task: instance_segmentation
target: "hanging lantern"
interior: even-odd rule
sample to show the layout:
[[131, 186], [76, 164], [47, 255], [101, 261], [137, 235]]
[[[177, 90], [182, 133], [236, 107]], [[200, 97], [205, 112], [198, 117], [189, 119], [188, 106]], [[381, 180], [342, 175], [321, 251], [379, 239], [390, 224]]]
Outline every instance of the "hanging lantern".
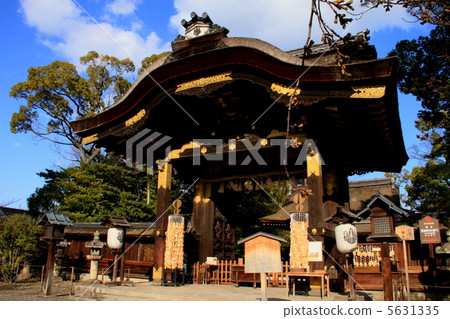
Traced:
[[183, 268], [184, 242], [184, 217], [179, 215], [170, 215], [168, 219], [168, 224], [166, 236], [166, 243], [164, 263], [164, 268], [170, 270]]
[[342, 253], [348, 253], [352, 252], [357, 249], [358, 245], [357, 238], [357, 231], [355, 226], [351, 224], [341, 224], [335, 227], [335, 232], [336, 242], [338, 250]]
[[124, 232], [122, 228], [119, 228], [113, 227], [108, 229], [107, 238], [107, 244], [109, 248], [114, 249], [121, 249], [123, 244], [123, 242]]
[[301, 268], [309, 270], [308, 257], [308, 248], [309, 244], [308, 239], [308, 228], [309, 224], [308, 217], [308, 213], [296, 212], [290, 215], [291, 236], [290, 255], [290, 263], [291, 269], [296, 268], [296, 269]]

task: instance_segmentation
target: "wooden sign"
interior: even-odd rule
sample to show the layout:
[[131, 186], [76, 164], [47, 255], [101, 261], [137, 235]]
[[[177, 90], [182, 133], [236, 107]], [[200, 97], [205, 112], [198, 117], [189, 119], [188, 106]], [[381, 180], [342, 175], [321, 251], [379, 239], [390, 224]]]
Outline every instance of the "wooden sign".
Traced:
[[320, 241], [311, 242], [313, 241], [309, 242], [308, 253], [308, 261], [311, 262], [321, 262], [323, 261], [322, 246], [322, 242]]
[[422, 244], [428, 244], [441, 243], [441, 238], [439, 228], [439, 221], [436, 219], [431, 217], [431, 216], [427, 216], [419, 220], [420, 239]]
[[267, 301], [267, 272], [276, 272], [274, 273], [282, 272], [281, 259], [280, 242], [287, 242], [284, 238], [263, 232], [259, 232], [255, 234], [238, 241], [238, 244], [245, 244], [245, 267], [244, 269], [245, 273], [260, 273], [261, 283], [261, 301]]
[[238, 244], [245, 243], [245, 273], [256, 273], [277, 272], [281, 272], [281, 257], [280, 242], [285, 242], [285, 239], [274, 235], [261, 232], [255, 234], [239, 241]]
[[400, 239], [405, 240], [411, 241], [415, 239], [414, 232], [414, 227], [409, 226], [405, 225], [402, 225], [395, 227], [395, 232], [399, 237]]
[[218, 258], [216, 257], [207, 257], [207, 259], [205, 263], [209, 265], [218, 265]]

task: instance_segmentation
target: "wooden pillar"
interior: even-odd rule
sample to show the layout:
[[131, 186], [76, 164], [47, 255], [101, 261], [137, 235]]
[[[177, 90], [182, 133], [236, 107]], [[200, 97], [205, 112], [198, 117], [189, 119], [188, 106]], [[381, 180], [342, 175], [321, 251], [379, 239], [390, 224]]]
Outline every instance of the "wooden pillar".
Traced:
[[403, 266], [405, 273], [406, 286], [407, 294], [407, 300], [410, 301], [411, 301], [410, 289], [409, 276], [408, 261], [407, 254], [407, 250], [406, 241], [404, 238], [402, 241], [403, 252], [404, 262], [403, 260], [404, 266]]
[[123, 227], [123, 241], [124, 239], [123, 245], [121, 250], [120, 267], [120, 281], [123, 282], [125, 281], [125, 271], [126, 253], [126, 227]]
[[200, 181], [196, 188], [193, 206], [193, 214], [192, 223], [194, 229], [200, 237], [199, 242], [199, 262], [202, 263], [206, 261], [206, 257], [212, 256], [213, 252], [214, 228], [214, 219], [215, 207], [214, 202], [210, 199], [211, 193], [211, 184]]
[[324, 226], [323, 203], [323, 182], [322, 169], [320, 161], [320, 154], [316, 151], [311, 150], [308, 152], [306, 164], [307, 168], [307, 182], [308, 188], [312, 190], [312, 195], [308, 197], [309, 223], [309, 228], [316, 228]]
[[350, 254], [346, 254], [346, 268], [349, 278], [348, 276], [349, 284], [349, 300], [354, 301], [356, 301], [356, 293], [354, 277], [354, 275], [353, 254], [351, 252]]
[[116, 248], [113, 252], [114, 259], [113, 262], [113, 269], [112, 278], [112, 282], [116, 282], [117, 281], [118, 267], [118, 260], [119, 252]]
[[[324, 246], [324, 239], [323, 234], [321, 231], [325, 225], [324, 218], [324, 205], [323, 201], [324, 191], [323, 179], [321, 161], [320, 155], [317, 150], [310, 149], [308, 152], [306, 161], [307, 171], [307, 182], [308, 188], [312, 191], [312, 195], [308, 196], [309, 228], [308, 240], [318, 241], [322, 241]], [[309, 262], [309, 268], [311, 272], [317, 269], [323, 269], [323, 262]]]
[[381, 243], [381, 249], [380, 253], [381, 257], [381, 264], [383, 281], [384, 293], [384, 300], [387, 301], [393, 301], [392, 277], [392, 272], [389, 251], [389, 243]]
[[153, 282], [158, 285], [162, 284], [164, 272], [164, 263], [165, 241], [165, 234], [167, 227], [169, 214], [168, 209], [170, 206], [170, 192], [171, 188], [172, 166], [170, 163], [166, 163], [159, 171], [158, 175], [157, 196], [156, 231], [154, 255], [153, 278]]
[[44, 293], [46, 296], [51, 295], [52, 284], [53, 276], [53, 272], [55, 260], [56, 246], [55, 242], [51, 239], [49, 242], [47, 259], [45, 277], [45, 284]]

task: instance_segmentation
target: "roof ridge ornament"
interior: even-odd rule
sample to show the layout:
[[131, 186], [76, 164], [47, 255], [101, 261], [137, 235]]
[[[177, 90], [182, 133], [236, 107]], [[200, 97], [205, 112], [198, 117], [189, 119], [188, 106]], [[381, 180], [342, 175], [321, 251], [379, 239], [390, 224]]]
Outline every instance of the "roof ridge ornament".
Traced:
[[184, 18], [181, 22], [181, 24], [185, 29], [185, 36], [179, 35], [172, 43], [177, 43], [203, 36], [216, 33], [221, 33], [225, 36], [228, 34], [229, 30], [214, 23], [205, 11], [200, 17], [193, 11], [190, 16], [191, 16], [191, 20], [187, 22]]

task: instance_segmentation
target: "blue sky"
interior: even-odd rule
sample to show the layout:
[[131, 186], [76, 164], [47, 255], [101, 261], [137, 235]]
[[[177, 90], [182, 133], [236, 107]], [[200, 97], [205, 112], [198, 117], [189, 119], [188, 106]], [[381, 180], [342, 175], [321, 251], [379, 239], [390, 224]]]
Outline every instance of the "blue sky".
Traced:
[[[76, 64], [79, 57], [91, 50], [123, 58], [132, 58], [138, 66], [143, 57], [169, 50], [171, 41], [183, 30], [179, 22], [184, 18], [188, 20], [191, 10], [200, 14], [206, 10], [215, 23], [228, 28], [230, 37], [242, 36], [259, 38], [285, 50], [301, 47], [306, 39], [306, 24], [310, 1], [302, 0], [163, 0], [146, 1], [140, 0], [24, 0], [18, 1], [0, 0], [0, 36], [3, 42], [0, 54], [0, 134], [3, 146], [0, 158], [0, 205], [13, 201], [12, 207], [27, 209], [26, 200], [44, 181], [35, 173], [67, 164], [54, 146], [29, 134], [11, 134], [9, 126], [11, 116], [24, 102], [9, 97], [10, 88], [17, 83], [26, 80], [28, 68], [46, 65], [56, 60], [68, 61]], [[367, 28], [371, 31], [371, 43], [376, 46], [379, 57], [385, 57], [398, 41], [428, 34], [430, 27], [408, 22], [411, 18], [400, 8], [396, 8], [387, 14], [380, 10], [370, 12], [361, 19], [349, 25], [347, 32], [354, 33]], [[418, 143], [414, 123], [420, 104], [411, 96], [399, 95], [401, 118], [406, 148]], [[353, 179], [382, 177], [383, 173], [353, 177]], [[319, 31], [313, 33], [316, 43], [320, 41]], [[410, 160], [405, 168], [413, 167], [417, 162]]]

